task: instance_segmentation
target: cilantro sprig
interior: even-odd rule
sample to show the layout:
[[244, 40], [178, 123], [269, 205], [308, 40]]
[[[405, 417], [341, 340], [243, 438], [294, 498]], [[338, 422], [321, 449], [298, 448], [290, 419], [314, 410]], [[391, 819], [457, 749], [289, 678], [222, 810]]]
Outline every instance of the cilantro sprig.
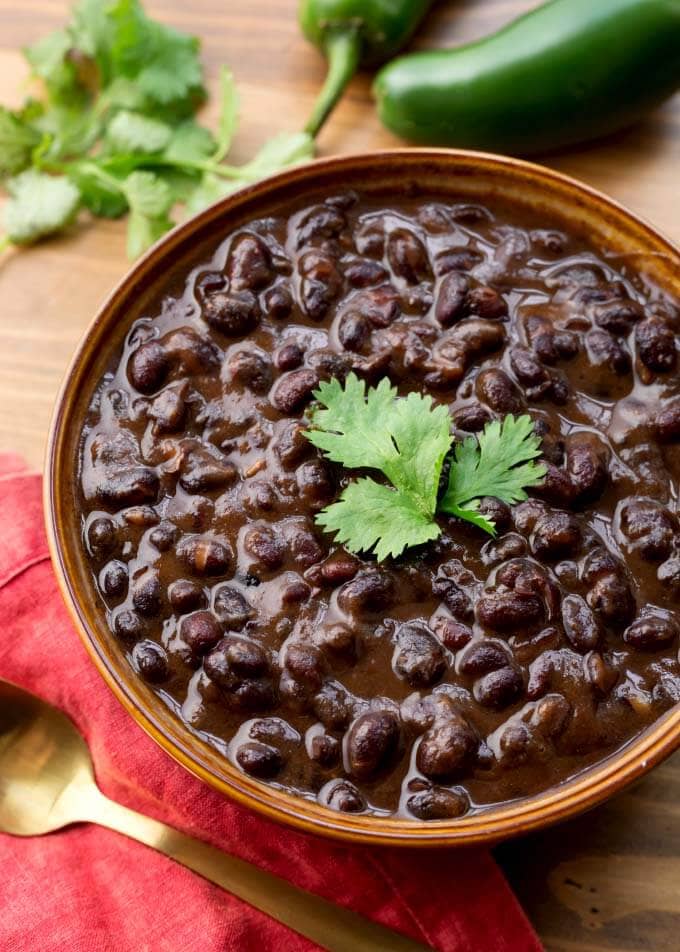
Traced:
[[526, 415], [489, 423], [478, 439], [471, 437], [455, 445], [451, 455], [447, 485], [438, 507], [439, 486], [444, 462], [452, 446], [451, 421], [447, 407], [433, 405], [432, 398], [413, 392], [402, 398], [386, 378], [370, 389], [352, 373], [343, 386], [336, 378], [321, 384], [314, 395], [320, 405], [312, 411], [307, 438], [331, 460], [349, 469], [372, 469], [380, 471], [388, 482], [379, 482], [365, 475], [346, 485], [338, 500], [317, 514], [317, 523], [353, 552], [374, 552], [379, 561], [399, 556], [405, 549], [437, 539], [442, 530], [435, 517], [438, 510], [468, 521], [494, 536], [495, 525], [478, 511], [482, 497], [493, 496], [511, 504], [526, 499], [526, 489], [539, 483], [546, 469], [534, 460], [540, 455], [540, 440], [534, 432], [532, 419]]
[[397, 392], [386, 378], [366, 393], [366, 384], [350, 373], [343, 388], [337, 379], [321, 384], [315, 396], [323, 406], [312, 415], [313, 429], [307, 432], [308, 439], [330, 459], [349, 468], [367, 468], [380, 470], [392, 486], [379, 483], [367, 476], [347, 486], [338, 501], [317, 515], [318, 523], [353, 551], [374, 550], [379, 560], [397, 556], [407, 547], [435, 539], [440, 531], [434, 519], [440, 475], [444, 459], [451, 445], [450, 420], [446, 407], [433, 407], [431, 398], [412, 393], [403, 399], [397, 399]]
[[216, 134], [196, 122], [193, 115], [206, 98], [197, 39], [148, 18], [139, 0], [79, 0], [66, 27], [45, 37], [24, 51], [34, 76], [40, 80], [43, 93], [40, 99], [28, 99], [20, 111], [0, 107], [0, 178], [9, 196], [4, 213], [4, 235], [0, 235], [0, 251], [10, 244], [28, 244], [66, 229], [83, 209], [98, 217], [117, 218], [128, 213], [128, 254], [134, 258], [174, 224], [182, 209], [194, 213], [240, 186], [314, 155], [314, 141], [305, 133], [282, 134], [269, 141], [251, 161], [238, 167], [225, 162], [237, 127], [238, 97], [231, 71], [223, 67], [219, 77], [220, 105]]

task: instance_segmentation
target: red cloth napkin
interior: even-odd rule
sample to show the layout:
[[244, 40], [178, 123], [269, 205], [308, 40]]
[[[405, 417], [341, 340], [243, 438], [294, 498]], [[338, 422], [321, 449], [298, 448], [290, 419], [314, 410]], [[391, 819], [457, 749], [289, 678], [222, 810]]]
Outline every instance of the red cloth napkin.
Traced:
[[[220, 796], [186, 772], [148, 738], [119, 705], [96, 672], [71, 625], [57, 589], [49, 558], [43, 526], [40, 476], [27, 471], [18, 456], [0, 455], [0, 675], [28, 688], [65, 710], [88, 740], [101, 789], [112, 798], [183, 830], [444, 952], [537, 952], [541, 947], [518, 904], [489, 854], [479, 851], [419, 851], [345, 846], [281, 827]], [[23, 839], [0, 835], [0, 948], [1, 952], [237, 952], [304, 952], [317, 946], [156, 852], [104, 828], [85, 824], [41, 838]]]

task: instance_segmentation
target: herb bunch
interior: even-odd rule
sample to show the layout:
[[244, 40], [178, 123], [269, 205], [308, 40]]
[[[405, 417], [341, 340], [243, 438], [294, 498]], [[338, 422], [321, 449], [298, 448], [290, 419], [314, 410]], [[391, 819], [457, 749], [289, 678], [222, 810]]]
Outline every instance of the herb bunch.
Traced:
[[495, 497], [511, 505], [527, 498], [526, 489], [540, 483], [546, 470], [536, 459], [542, 452], [529, 415], [507, 416], [501, 421], [490, 421], [478, 438], [471, 437], [455, 444], [450, 456], [447, 482], [440, 499], [440, 487], [444, 463], [452, 447], [451, 420], [446, 406], [434, 406], [431, 398], [414, 392], [401, 399], [386, 377], [374, 388], [366, 389], [366, 384], [351, 373], [343, 386], [336, 378], [321, 384], [314, 395], [320, 405], [311, 412], [311, 427], [306, 433], [307, 438], [331, 460], [349, 469], [371, 469], [380, 471], [388, 482], [379, 482], [365, 475], [349, 483], [338, 500], [317, 514], [317, 523], [353, 552], [374, 552], [379, 561], [398, 556], [407, 548], [437, 539], [442, 530], [435, 517], [437, 512], [453, 515], [495, 536], [495, 525], [479, 511], [482, 498]]
[[34, 76], [42, 82], [43, 97], [29, 98], [17, 112], [0, 106], [0, 177], [10, 197], [4, 208], [4, 235], [0, 235], [0, 250], [10, 244], [27, 244], [66, 229], [83, 209], [98, 217], [117, 218], [129, 212], [127, 251], [133, 259], [171, 227], [180, 207], [194, 213], [239, 186], [314, 155], [313, 139], [305, 133], [282, 134], [270, 140], [250, 162], [239, 167], [224, 163], [237, 125], [238, 97], [230, 71], [223, 67], [220, 76], [220, 111], [215, 134], [197, 122], [194, 115], [206, 97], [197, 39], [148, 18], [139, 0], [78, 0], [70, 23], [24, 51]]

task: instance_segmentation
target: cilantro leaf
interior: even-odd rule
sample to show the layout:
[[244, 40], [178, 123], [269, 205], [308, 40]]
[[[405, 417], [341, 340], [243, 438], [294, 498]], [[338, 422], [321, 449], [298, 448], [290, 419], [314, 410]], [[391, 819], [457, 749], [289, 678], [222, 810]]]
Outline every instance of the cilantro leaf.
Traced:
[[106, 132], [106, 138], [109, 151], [120, 153], [132, 152], [153, 153], [161, 152], [170, 143], [173, 134], [171, 128], [166, 124], [154, 118], [144, 116], [138, 113], [125, 110], [120, 110], [109, 122]]
[[14, 113], [4, 107], [0, 107], [0, 175], [15, 175], [30, 164], [32, 150], [40, 141], [42, 135], [25, 123]]
[[198, 160], [205, 159], [214, 154], [216, 144], [215, 139], [210, 131], [191, 120], [186, 120], [178, 126], [173, 132], [170, 140], [163, 152], [163, 158], [174, 163], [192, 163]]
[[423, 514], [410, 496], [366, 477], [351, 483], [343, 492], [339, 501], [331, 505], [317, 515], [316, 522], [329, 533], [336, 533], [336, 541], [345, 545], [352, 551], [374, 551], [378, 560], [397, 557], [408, 547], [428, 542], [440, 536], [440, 526], [431, 518]]
[[11, 197], [4, 209], [4, 223], [8, 238], [16, 244], [27, 244], [63, 229], [73, 220], [79, 207], [80, 193], [74, 184], [65, 177], [57, 177], [45, 174], [29, 169], [7, 182], [7, 189]]
[[239, 99], [232, 72], [228, 68], [223, 66], [220, 71], [219, 79], [220, 89], [220, 111], [217, 135], [217, 145], [214, 157], [215, 161], [222, 161], [230, 149], [238, 120]]
[[479, 502], [485, 496], [495, 497], [511, 505], [527, 499], [526, 488], [539, 484], [545, 473], [545, 467], [533, 461], [541, 454], [539, 437], [535, 433], [532, 419], [527, 414], [517, 417], [508, 414], [502, 422], [496, 420], [488, 423], [478, 439], [471, 437], [455, 445], [449, 474], [448, 485], [441, 503], [442, 510], [473, 522], [492, 534], [496, 534], [493, 525], [477, 513]]
[[323, 406], [312, 413], [312, 426], [306, 437], [330, 459], [349, 468], [370, 468], [380, 470], [392, 484], [393, 489], [368, 479], [362, 479], [346, 488], [338, 501], [325, 509], [317, 518], [318, 523], [333, 532], [354, 552], [375, 549], [379, 558], [399, 555], [405, 548], [438, 537], [440, 530], [434, 518], [439, 480], [444, 460], [451, 444], [450, 417], [446, 406], [433, 407], [431, 398], [413, 392], [401, 400], [387, 378], [367, 392], [365, 383], [350, 373], [343, 386], [336, 378], [321, 384], [315, 396]]
[[135, 258], [149, 247], [172, 227], [173, 223], [167, 214], [175, 200], [168, 183], [150, 171], [135, 171], [121, 183], [130, 208], [130, 216], [128, 224], [127, 250], [130, 257]]
[[[70, 206], [84, 205], [93, 215], [115, 218], [130, 210], [128, 250], [133, 257], [172, 226], [171, 213], [178, 203], [195, 212], [239, 187], [314, 154], [314, 143], [306, 134], [284, 135], [265, 145], [252, 161], [240, 167], [224, 164], [237, 125], [238, 99], [232, 74], [225, 66], [220, 73], [220, 110], [216, 136], [192, 118], [206, 94], [197, 39], [148, 17], [140, 0], [76, 0], [70, 23], [23, 50], [34, 75], [43, 82], [40, 100], [28, 99], [23, 109], [15, 112], [0, 107], [0, 177], [16, 176], [27, 168], [48, 178], [31, 179], [31, 189], [19, 184], [8, 213], [12, 226], [11, 235], [1, 241], [27, 241], [60, 229], [71, 221]], [[29, 195], [42, 196], [43, 187], [48, 193], [48, 209], [28, 209]], [[49, 176], [62, 176], [61, 185], [54, 185]], [[59, 194], [64, 202], [62, 210], [56, 208]], [[137, 172], [147, 177], [131, 178]]]
[[109, 176], [103, 175], [95, 163], [83, 162], [74, 164], [69, 170], [69, 177], [80, 192], [83, 204], [93, 215], [114, 219], [119, 217], [128, 210], [128, 202], [120, 183], [111, 180]]

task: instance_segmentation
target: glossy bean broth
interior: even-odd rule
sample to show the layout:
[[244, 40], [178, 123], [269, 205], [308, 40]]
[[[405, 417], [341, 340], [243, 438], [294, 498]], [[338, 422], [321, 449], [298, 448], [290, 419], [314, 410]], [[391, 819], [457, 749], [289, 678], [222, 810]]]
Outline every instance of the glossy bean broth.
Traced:
[[[133, 326], [96, 390], [82, 434], [80, 472], [83, 544], [111, 631], [131, 666], [131, 677], [143, 678], [187, 725], [249, 775], [335, 809], [428, 820], [456, 817], [546, 790], [609, 756], [680, 700], [679, 636], [680, 564], [677, 487], [680, 470], [679, 306], [636, 273], [629, 260], [595, 251], [582, 239], [521, 208], [408, 198], [383, 204], [349, 193], [290, 208], [215, 239], [215, 256], [187, 274], [168, 274], [169, 294]], [[315, 517], [357, 474], [325, 460], [304, 436], [319, 381], [352, 372], [372, 385], [387, 376], [403, 395], [415, 390], [448, 407], [456, 439], [480, 433], [490, 420], [528, 413], [540, 438], [546, 479], [516, 506], [487, 497], [480, 508], [497, 526], [496, 538], [454, 517], [439, 516], [440, 539], [385, 562], [348, 552], [315, 524]]]

